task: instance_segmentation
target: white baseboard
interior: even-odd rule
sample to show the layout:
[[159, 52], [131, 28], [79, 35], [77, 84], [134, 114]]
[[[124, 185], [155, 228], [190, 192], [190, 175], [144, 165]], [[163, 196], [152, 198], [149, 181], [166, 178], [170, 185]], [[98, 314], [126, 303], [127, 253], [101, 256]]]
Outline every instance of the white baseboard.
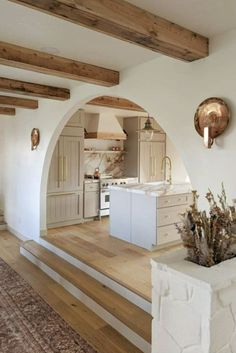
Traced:
[[47, 236], [48, 231], [46, 230], [48, 229], [41, 229], [40, 232], [40, 237]]
[[117, 331], [143, 352], [146, 353], [151, 353], [151, 344], [145, 341], [145, 340], [119, 320], [97, 303], [92, 299], [55, 271], [41, 261], [25, 249], [21, 247], [20, 249], [20, 253], [33, 263], [54, 280], [62, 286], [71, 294], [79, 300], [99, 316]]
[[17, 231], [13, 228], [11, 226], [7, 225], [7, 230], [21, 240], [24, 241], [30, 240], [31, 239], [27, 237]]

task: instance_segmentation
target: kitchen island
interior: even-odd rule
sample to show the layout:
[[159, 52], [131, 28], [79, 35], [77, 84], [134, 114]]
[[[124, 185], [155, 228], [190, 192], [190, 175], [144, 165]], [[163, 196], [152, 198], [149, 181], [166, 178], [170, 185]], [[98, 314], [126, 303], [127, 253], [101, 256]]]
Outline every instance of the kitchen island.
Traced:
[[158, 183], [135, 184], [120, 186], [114, 186], [110, 188], [110, 235], [126, 241], [149, 250], [153, 250], [158, 247], [173, 244], [180, 240], [175, 224], [180, 222], [180, 214], [185, 212], [188, 207], [192, 202], [191, 184], [186, 183], [182, 183], [171, 185], [162, 182]]

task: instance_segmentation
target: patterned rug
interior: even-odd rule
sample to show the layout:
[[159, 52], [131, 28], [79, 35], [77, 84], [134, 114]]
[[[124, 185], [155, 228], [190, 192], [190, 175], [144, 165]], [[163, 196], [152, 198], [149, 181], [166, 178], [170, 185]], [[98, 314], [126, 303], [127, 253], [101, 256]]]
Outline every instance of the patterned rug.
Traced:
[[3, 353], [97, 353], [94, 349], [71, 328], [18, 274], [0, 258], [0, 352]]

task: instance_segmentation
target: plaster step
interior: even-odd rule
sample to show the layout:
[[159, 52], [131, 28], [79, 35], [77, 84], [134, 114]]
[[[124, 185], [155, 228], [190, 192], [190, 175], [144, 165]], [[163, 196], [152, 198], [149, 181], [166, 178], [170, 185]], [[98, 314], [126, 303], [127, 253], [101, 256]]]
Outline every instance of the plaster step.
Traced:
[[152, 310], [152, 306], [151, 299], [144, 296], [138, 291], [134, 288], [129, 286], [121, 280], [117, 280], [117, 277], [107, 273], [103, 272], [99, 269], [94, 266], [92, 261], [88, 262], [78, 254], [76, 255], [68, 250], [69, 249], [65, 250], [63, 246], [56, 244], [49, 238], [40, 237], [39, 242], [42, 246], [58, 256], [62, 258], [68, 262], [72, 265], [86, 273], [107, 287], [111, 289], [128, 300], [142, 309], [151, 315]]
[[0, 223], [4, 222], [4, 215], [1, 215], [0, 213]]
[[133, 344], [139, 348], [142, 352], [149, 353], [151, 350], [151, 323], [152, 319], [151, 315], [146, 312], [106, 286], [84, 272], [48, 250], [34, 241], [27, 241], [21, 245], [21, 254], [25, 256], [65, 288], [69, 292], [80, 300], [104, 320]]
[[7, 229], [7, 225], [4, 221], [0, 221], [0, 231], [6, 230]]

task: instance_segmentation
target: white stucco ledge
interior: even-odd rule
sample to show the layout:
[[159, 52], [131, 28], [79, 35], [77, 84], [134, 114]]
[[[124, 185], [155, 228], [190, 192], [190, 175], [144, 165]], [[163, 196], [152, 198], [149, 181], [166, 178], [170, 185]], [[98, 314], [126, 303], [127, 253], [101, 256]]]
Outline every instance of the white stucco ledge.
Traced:
[[153, 317], [152, 328], [152, 353], [236, 353], [236, 258], [231, 259], [223, 262], [210, 268], [203, 267], [185, 260], [187, 250], [183, 249], [178, 251], [167, 254], [151, 260], [152, 268], [152, 313]]

